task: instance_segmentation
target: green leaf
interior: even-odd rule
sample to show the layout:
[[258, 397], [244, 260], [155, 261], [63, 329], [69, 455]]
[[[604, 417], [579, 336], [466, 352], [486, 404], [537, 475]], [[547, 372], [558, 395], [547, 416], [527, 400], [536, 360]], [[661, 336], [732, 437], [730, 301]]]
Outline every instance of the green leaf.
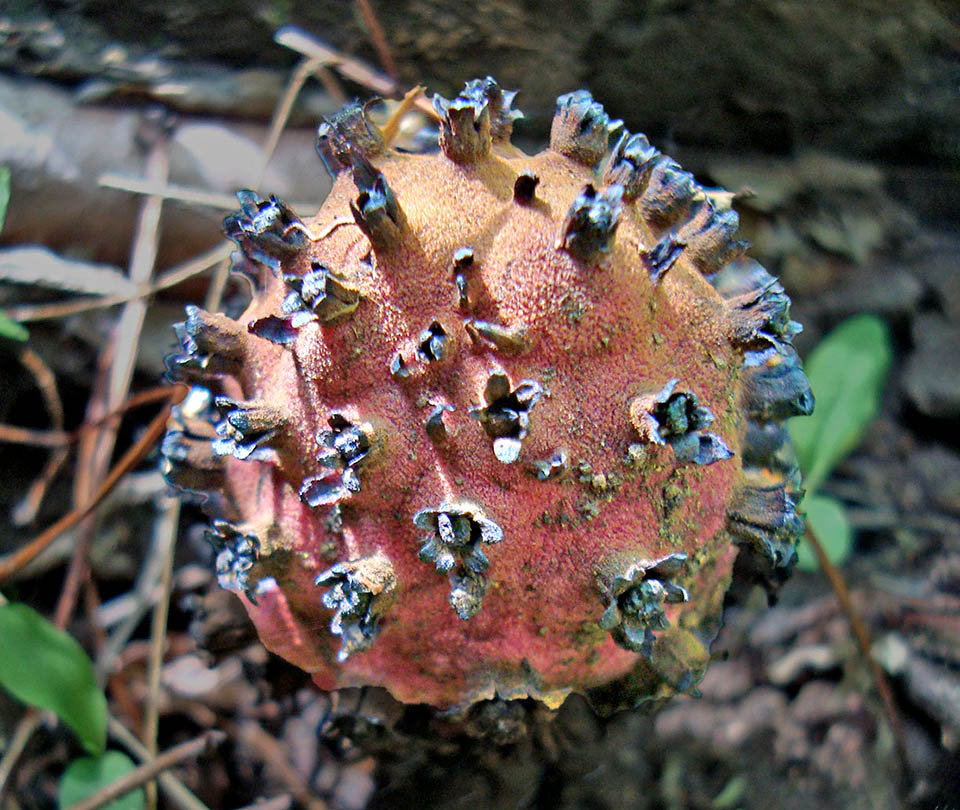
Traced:
[[[29, 334], [23, 326], [0, 313], [0, 337], [4, 337], [22, 342], [28, 340]], [[8, 168], [0, 165], [0, 233], [2, 231], [10, 194], [10, 173]]]
[[18, 603], [0, 604], [0, 638], [3, 644], [0, 659], [0, 685], [26, 704], [52, 711], [75, 732], [84, 748], [91, 754], [99, 755], [105, 750], [107, 707], [104, 693], [97, 687], [91, 662], [79, 643], [28, 606]]
[[[810, 530], [820, 542], [829, 560], [836, 565], [842, 564], [848, 557], [852, 548], [853, 538], [853, 531], [848, 519], [844, 505], [835, 499], [827, 496], [814, 494], [805, 496], [802, 504], [806, 512], [806, 520]], [[807, 538], [802, 538], [797, 550], [798, 554], [798, 566], [801, 570], [810, 571], [818, 570], [820, 564]]]
[[0, 232], [2, 232], [10, 195], [10, 173], [9, 168], [0, 165]]
[[[99, 756], [76, 759], [68, 766], [61, 778], [58, 791], [58, 807], [63, 810], [85, 799], [135, 769], [135, 763], [124, 753], [112, 750]], [[141, 810], [146, 803], [143, 788], [137, 788], [104, 805], [103, 810]]]
[[859, 315], [844, 321], [817, 346], [805, 362], [805, 370], [816, 398], [816, 407], [812, 416], [791, 419], [789, 428], [808, 492], [814, 492], [838, 463], [852, 451], [861, 440], [864, 432], [879, 410], [880, 398], [892, 358], [892, 349], [888, 329], [880, 319], [871, 315]]
[[25, 342], [29, 337], [29, 331], [19, 323], [0, 313], [0, 337], [3, 337], [21, 342]]

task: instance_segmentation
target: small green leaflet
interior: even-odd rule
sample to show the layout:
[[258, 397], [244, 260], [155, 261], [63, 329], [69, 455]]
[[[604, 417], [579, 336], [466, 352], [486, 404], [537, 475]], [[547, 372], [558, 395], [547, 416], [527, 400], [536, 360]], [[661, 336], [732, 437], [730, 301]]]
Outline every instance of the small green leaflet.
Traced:
[[[23, 326], [0, 313], [0, 336], [22, 342], [28, 339], [29, 333]], [[2, 232], [10, 193], [10, 173], [8, 167], [0, 166], [0, 232]]]
[[[817, 494], [812, 494], [805, 497], [802, 504], [808, 526], [820, 542], [828, 558], [835, 564], [840, 564], [849, 556], [853, 542], [853, 533], [843, 504], [834, 498]], [[797, 548], [798, 561], [797, 565], [800, 570], [815, 571], [820, 567], [817, 558], [808, 542], [801, 542]]]
[[[67, 767], [61, 779], [58, 791], [58, 805], [61, 810], [65, 810], [111, 784], [123, 776], [135, 769], [135, 764], [128, 756], [118, 751], [111, 750], [94, 757], [86, 757], [75, 760]], [[142, 788], [137, 788], [104, 805], [103, 810], [142, 810], [145, 804], [145, 796]]]
[[8, 167], [0, 166], [0, 232], [2, 232], [3, 227], [10, 195], [10, 172]]
[[860, 442], [866, 429], [878, 412], [883, 388], [892, 358], [892, 350], [888, 329], [880, 319], [871, 315], [859, 315], [844, 321], [816, 347], [804, 364], [816, 399], [816, 407], [812, 416], [791, 419], [789, 429], [808, 492], [816, 491], [838, 462], [847, 456]]
[[0, 604], [0, 638], [3, 642], [3, 653], [0, 657], [0, 685], [24, 703], [53, 712], [75, 732], [85, 750], [97, 756], [103, 752], [106, 739], [107, 704], [102, 690], [97, 686], [91, 661], [78, 642], [26, 605], [18, 603]]
[[29, 337], [29, 331], [19, 323], [0, 313], [0, 337], [3, 337], [21, 342], [25, 342]]

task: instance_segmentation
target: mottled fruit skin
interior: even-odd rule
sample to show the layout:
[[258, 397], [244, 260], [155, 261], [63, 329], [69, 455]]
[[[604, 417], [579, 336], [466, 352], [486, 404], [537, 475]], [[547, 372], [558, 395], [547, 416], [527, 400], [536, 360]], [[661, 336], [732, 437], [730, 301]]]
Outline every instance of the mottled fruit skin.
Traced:
[[812, 410], [813, 398], [790, 340], [796, 330], [783, 289], [736, 242], [737, 215], [641, 136], [627, 133], [583, 90], [560, 98], [549, 149], [530, 157], [510, 145], [514, 98], [489, 79], [470, 82], [457, 100], [436, 99], [440, 151], [429, 155], [394, 152], [357, 104], [319, 127], [318, 151], [337, 180], [316, 216], [302, 220], [283, 203], [241, 191], [242, 210], [225, 221], [226, 234], [239, 245], [233, 264], [256, 288], [250, 306], [237, 321], [191, 308], [177, 329], [181, 349], [167, 360], [171, 377], [195, 386], [177, 412], [164, 444], [168, 480], [200, 495], [217, 519], [212, 536], [221, 584], [239, 593], [266, 647], [311, 673], [320, 688], [383, 685], [400, 701], [459, 709], [483, 699], [535, 697], [555, 707], [572, 691], [587, 694], [600, 709], [631, 705], [697, 687], [738, 555], [771, 580], [789, 569], [803, 524], [796, 511], [799, 479], [781, 420]]

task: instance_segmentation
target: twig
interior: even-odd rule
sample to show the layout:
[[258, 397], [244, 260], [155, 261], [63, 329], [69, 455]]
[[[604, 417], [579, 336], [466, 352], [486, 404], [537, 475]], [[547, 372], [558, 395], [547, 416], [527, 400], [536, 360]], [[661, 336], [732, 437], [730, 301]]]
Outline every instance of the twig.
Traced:
[[378, 55], [381, 65], [386, 72], [395, 82], [399, 83], [399, 73], [384, 32], [370, 3], [366, 0], [355, 0], [356, 4], [365, 23], [372, 43]]
[[91, 422], [85, 422], [72, 431], [52, 430], [34, 430], [0, 423], [0, 441], [8, 441], [12, 443], [51, 447], [64, 447], [76, 442], [85, 431], [94, 429], [128, 411], [146, 404], [151, 404], [169, 399], [171, 395], [171, 386], [164, 385], [155, 387], [131, 396], [123, 403], [103, 416]]
[[72, 434], [61, 430], [37, 430], [4, 424], [0, 424], [0, 442], [55, 448], [61, 448], [73, 442]]
[[[180, 501], [176, 498], [168, 498], [158, 521], [160, 525], [156, 528], [165, 541], [160, 550], [162, 558], [160, 581], [162, 593], [155, 605], [152, 615], [150, 649], [147, 672], [147, 692], [144, 710], [143, 731], [143, 740], [151, 756], [156, 756], [159, 713], [160, 678], [166, 635], [170, 593], [172, 585], [174, 551], [180, 512]], [[147, 808], [156, 808], [156, 782], [150, 782], [147, 786]]]
[[286, 753], [278, 741], [253, 720], [248, 720], [241, 723], [235, 730], [235, 735], [258, 755], [300, 803], [309, 810], [327, 810], [327, 804], [313, 793], [309, 786], [301, 777], [288, 760]]
[[283, 794], [272, 798], [254, 802], [253, 804], [246, 805], [238, 810], [289, 810], [293, 803], [293, 797], [288, 794]]
[[37, 709], [29, 708], [24, 714], [19, 721], [15, 731], [7, 746], [0, 764], [0, 799], [1, 801], [8, 781], [13, 773], [14, 768], [30, 739], [42, 722], [41, 713]]
[[337, 51], [297, 27], [289, 25], [276, 30], [274, 41], [299, 53], [304, 56], [320, 60], [324, 64], [336, 68], [341, 75], [383, 96], [394, 96], [398, 90], [397, 83], [391, 78], [372, 69], [362, 62]]
[[70, 806], [67, 810], [95, 810], [153, 779], [160, 773], [201, 754], [220, 743], [225, 737], [224, 733], [214, 730], [207, 732], [192, 740], [173, 747], [151, 761], [143, 764], [87, 798]]
[[62, 533], [74, 527], [93, 511], [102, 500], [116, 485], [123, 476], [137, 465], [147, 454], [165, 431], [171, 407], [183, 397], [182, 391], [178, 390], [172, 396], [171, 402], [157, 415], [137, 441], [127, 450], [89, 500], [80, 507], [75, 508], [65, 515], [27, 544], [16, 551], [0, 558], [0, 582], [4, 581], [31, 561], [46, 548]]
[[100, 186], [133, 193], [160, 197], [166, 200], [174, 200], [185, 203], [227, 211], [234, 209], [237, 203], [234, 195], [215, 192], [169, 183], [158, 183], [142, 178], [115, 172], [106, 172], [100, 175], [97, 182]]
[[[28, 346], [20, 352], [19, 359], [21, 363], [33, 376], [41, 393], [54, 431], [62, 431], [64, 427], [64, 411], [57, 387], [55, 375], [45, 362]], [[67, 458], [67, 453], [61, 448], [55, 448], [49, 457], [45, 466], [39, 477], [32, 482], [27, 492], [13, 511], [13, 520], [16, 525], [22, 526], [31, 522], [35, 517], [49, 485]]]
[[[175, 776], [169, 773], [161, 773], [157, 779], [160, 789], [169, 800], [183, 810], [210, 810], [207, 806]], [[108, 716], [108, 730], [110, 735], [119, 742], [137, 759], [142, 762], [150, 762], [154, 760], [146, 749], [134, 735], [122, 723], [112, 716]]]
[[417, 105], [418, 99], [421, 98], [425, 88], [421, 85], [418, 85], [405, 94], [401, 102], [391, 113], [388, 119], [381, 129], [381, 132], [385, 142], [388, 146], [394, 140], [399, 130], [400, 124], [404, 116]]
[[262, 158], [255, 184], [258, 188], [262, 183], [266, 170], [273, 155], [297, 98], [307, 80], [319, 68], [323, 66], [323, 60], [315, 58], [303, 58], [293, 71], [272, 115], [267, 137], [262, 149]]
[[87, 297], [63, 302], [15, 307], [2, 311], [5, 315], [21, 322], [27, 322], [64, 317], [96, 309], [120, 305], [136, 299], [146, 297], [184, 282], [206, 271], [229, 256], [233, 249], [231, 244], [220, 244], [196, 257], [161, 274], [153, 284], [146, 285], [134, 295], [115, 296], [92, 298]]
[[818, 538], [808, 524], [806, 531], [806, 537], [813, 549], [820, 565], [850, 624], [862, 655], [869, 667], [894, 737], [902, 774], [904, 778], [909, 772], [909, 764], [905, 732], [886, 676], [879, 664], [872, 655], [872, 644], [867, 627], [854, 604], [844, 578], [830, 560]]

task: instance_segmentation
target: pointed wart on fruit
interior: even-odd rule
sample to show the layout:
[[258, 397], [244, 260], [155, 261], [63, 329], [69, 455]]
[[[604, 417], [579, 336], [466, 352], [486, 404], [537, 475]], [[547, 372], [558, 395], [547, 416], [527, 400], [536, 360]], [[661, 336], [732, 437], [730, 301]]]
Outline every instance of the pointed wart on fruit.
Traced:
[[577, 259], [585, 263], [594, 263], [611, 250], [622, 210], [623, 187], [618, 185], [611, 186], [597, 191], [592, 184], [587, 183], [574, 200], [564, 221], [556, 247], [564, 250]]
[[250, 259], [270, 267], [275, 272], [279, 272], [281, 261], [284, 257], [301, 252], [309, 243], [303, 223], [286, 203], [273, 196], [267, 199], [259, 198], [253, 191], [243, 190], [236, 193], [241, 205], [241, 210], [224, 218], [223, 231], [228, 238], [234, 241], [243, 253]]
[[287, 419], [279, 409], [260, 402], [243, 402], [224, 396], [217, 396], [214, 403], [222, 418], [215, 427], [217, 437], [213, 442], [213, 449], [217, 456], [231, 455], [239, 460], [269, 461], [275, 458], [272, 443], [279, 431], [286, 424]]
[[469, 279], [467, 273], [474, 263], [474, 251], [468, 247], [461, 247], [456, 250], [453, 256], [453, 273], [458, 296], [458, 305], [460, 309], [468, 310], [471, 306], [469, 287]]
[[732, 209], [720, 211], [706, 198], [700, 204], [694, 216], [689, 223], [680, 229], [678, 236], [687, 246], [687, 253], [704, 274], [714, 273], [727, 263], [739, 257], [746, 248], [746, 243], [732, 239], [739, 226], [739, 215]]
[[683, 170], [677, 163], [668, 157], [662, 155], [652, 167], [645, 190], [639, 200], [640, 209], [645, 219], [657, 225], [665, 225], [675, 220], [687, 211], [698, 189], [697, 185], [692, 174]]
[[421, 539], [419, 558], [425, 562], [433, 563], [439, 573], [448, 573], [451, 585], [450, 604], [461, 619], [468, 620], [480, 610], [487, 585], [483, 575], [490, 565], [481, 545], [491, 545], [501, 542], [503, 535], [502, 529], [492, 520], [485, 515], [481, 507], [469, 501], [443, 502], [439, 507], [420, 510], [413, 517], [414, 525], [431, 533]]
[[294, 274], [284, 274], [283, 279], [290, 291], [282, 302], [280, 315], [263, 317], [251, 322], [248, 327], [251, 333], [280, 345], [288, 345], [294, 341], [301, 327], [313, 321], [328, 323], [355, 310], [360, 300], [357, 290], [347, 284], [320, 262], [313, 261], [309, 272], [302, 276]]
[[760, 350], [746, 352], [744, 356], [743, 385], [743, 406], [749, 418], [762, 422], [812, 414], [815, 402], [811, 386], [802, 369], [802, 364], [796, 350], [788, 344], [776, 344]]
[[447, 355], [449, 344], [449, 339], [446, 331], [438, 321], [434, 320], [427, 329], [423, 330], [419, 335], [417, 353], [421, 360], [428, 363], [442, 361]]
[[513, 198], [515, 202], [521, 205], [527, 205], [533, 202], [536, 190], [540, 180], [539, 176], [530, 170], [525, 170], [520, 173], [515, 181], [514, 186]]
[[707, 408], [699, 405], [695, 393], [675, 390], [679, 379], [671, 379], [660, 391], [640, 395], [631, 400], [629, 408], [630, 419], [642, 442], [660, 445], [669, 444], [679, 462], [692, 462], [702, 466], [731, 457], [732, 452], [718, 435], [704, 432], [713, 421], [713, 416]]
[[200, 380], [224, 374], [233, 374], [240, 370], [244, 354], [244, 336], [238, 324], [220, 313], [212, 314], [189, 304], [186, 308], [187, 319], [183, 322], [174, 324], [174, 330], [180, 345], [180, 352], [168, 355], [163, 359], [167, 370], [166, 375], [169, 380], [177, 382]]
[[505, 354], [515, 355], [527, 352], [531, 347], [524, 330], [517, 328], [480, 320], [469, 320], [464, 323], [464, 328], [473, 342], [474, 346], [480, 349], [487, 349], [491, 346]]
[[660, 155], [659, 151], [651, 145], [645, 135], [638, 133], [631, 135], [625, 131], [617, 142], [603, 175], [603, 184], [608, 185], [621, 185], [624, 189], [624, 200], [629, 202], [639, 198], [646, 188], [657, 159]]
[[367, 456], [371, 449], [371, 437], [367, 430], [350, 422], [343, 414], [335, 412], [328, 419], [329, 428], [317, 431], [316, 440], [321, 447], [317, 457], [321, 470], [319, 474], [309, 477], [302, 482], [299, 492], [300, 498], [312, 508], [335, 505], [361, 490], [357, 468]]
[[172, 408], [168, 430], [161, 443], [160, 451], [162, 456], [161, 472], [168, 483], [181, 490], [202, 494], [210, 491], [222, 489], [224, 478], [224, 461], [215, 453], [212, 444], [215, 434], [215, 423], [218, 417], [213, 405], [213, 397], [208, 388], [194, 385], [180, 404]]
[[353, 178], [359, 193], [355, 201], [350, 201], [349, 206], [355, 221], [359, 227], [369, 239], [375, 250], [386, 250], [397, 244], [401, 239], [406, 226], [406, 220], [401, 208], [382, 173], [361, 156], [356, 156], [353, 165]]
[[325, 118], [318, 127], [316, 149], [328, 173], [333, 179], [344, 169], [352, 167], [355, 154], [369, 160], [383, 153], [387, 148], [379, 128], [369, 118], [366, 111], [367, 106], [355, 101], [347, 104], [330, 118]]
[[530, 470], [539, 480], [544, 481], [557, 478], [564, 474], [568, 468], [568, 455], [566, 450], [561, 449], [554, 452], [549, 458], [533, 462], [530, 466]]
[[804, 518], [796, 512], [799, 497], [786, 489], [783, 485], [770, 487], [744, 487], [737, 494], [728, 512], [728, 528], [738, 539], [749, 543], [759, 550], [774, 568], [790, 568], [796, 561], [795, 545], [805, 530]]
[[443, 418], [445, 413], [455, 411], [454, 407], [448, 404], [437, 404], [428, 417], [425, 423], [425, 428], [430, 440], [436, 444], [439, 444], [446, 441], [448, 437], [447, 429]]
[[240, 528], [222, 520], [214, 520], [211, 527], [203, 534], [216, 552], [216, 571], [218, 583], [224, 589], [244, 594], [252, 603], [256, 604], [255, 589], [256, 583], [250, 581], [250, 571], [259, 557], [260, 543], [255, 535], [243, 532]]
[[677, 239], [675, 235], [669, 234], [660, 239], [650, 250], [641, 252], [641, 260], [651, 281], [655, 284], [659, 283], [662, 278], [679, 258], [685, 248], [685, 243]]
[[469, 568], [461, 568], [450, 574], [451, 589], [449, 599], [449, 603], [460, 619], [468, 620], [479, 613], [488, 585], [486, 578]]
[[688, 559], [686, 553], [673, 553], [655, 560], [645, 559], [627, 565], [614, 560], [600, 566], [596, 584], [607, 606], [598, 623], [601, 629], [608, 631], [618, 646], [641, 654], [652, 659], [655, 632], [669, 627], [663, 605], [686, 602], [690, 599], [688, 591], [673, 581], [685, 568]]
[[477, 79], [467, 82], [459, 95], [452, 102], [435, 93], [432, 104], [441, 119], [439, 140], [441, 148], [448, 158], [459, 163], [473, 163], [485, 157], [490, 151], [493, 142], [509, 140], [514, 121], [522, 117], [522, 112], [511, 108], [516, 92], [503, 92], [495, 80], [488, 76], [485, 80]]
[[471, 408], [470, 415], [479, 420], [485, 432], [494, 440], [493, 447], [496, 458], [506, 464], [516, 461], [520, 452], [523, 438], [527, 435], [530, 417], [529, 412], [540, 399], [542, 388], [536, 381], [527, 379], [521, 381], [515, 388], [511, 388], [509, 378], [504, 371], [494, 371], [489, 376], [484, 392], [485, 407]]
[[334, 612], [330, 625], [330, 632], [341, 637], [341, 646], [336, 659], [342, 663], [355, 654], [370, 649], [378, 635], [380, 618], [389, 607], [396, 595], [397, 581], [393, 566], [384, 553], [378, 552], [372, 556], [336, 564], [316, 578], [316, 586], [327, 589], [321, 598], [323, 605]]
[[611, 121], [601, 105], [593, 99], [587, 90], [579, 90], [557, 97], [556, 110], [551, 129], [550, 142], [551, 149], [589, 167], [595, 167], [606, 153], [610, 136], [619, 133], [623, 126], [623, 122], [619, 120]]
[[[782, 343], [791, 343], [794, 336], [803, 328], [789, 317], [790, 300], [781, 284], [761, 266], [751, 260], [736, 263], [744, 269], [727, 267], [713, 278], [714, 285], [727, 302], [731, 340], [745, 347], [778, 346]], [[749, 285], [745, 291], [740, 285], [734, 286], [733, 277], [735, 273], [741, 275], [742, 283]], [[726, 289], [725, 282], [729, 277], [731, 290]]]

